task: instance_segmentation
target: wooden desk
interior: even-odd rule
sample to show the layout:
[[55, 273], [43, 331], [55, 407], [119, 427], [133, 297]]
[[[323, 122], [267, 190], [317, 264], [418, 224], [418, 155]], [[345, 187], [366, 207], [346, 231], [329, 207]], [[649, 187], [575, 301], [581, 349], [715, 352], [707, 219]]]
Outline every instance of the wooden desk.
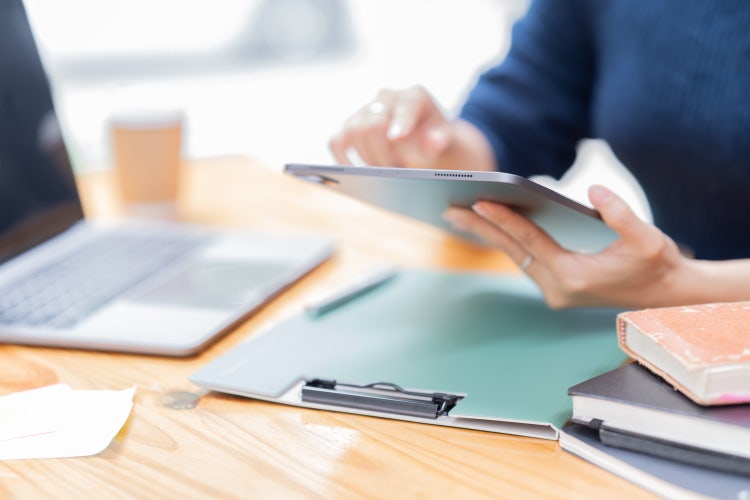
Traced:
[[[173, 410], [162, 403], [172, 391], [197, 391], [187, 380], [189, 375], [260, 328], [299, 310], [304, 300], [346, 282], [346, 277], [387, 260], [405, 266], [481, 269], [500, 273], [516, 269], [502, 253], [481, 249], [435, 230], [377, 210], [236, 157], [187, 164], [181, 198], [181, 214], [195, 222], [279, 231], [324, 232], [339, 239], [337, 254], [252, 318], [197, 357], [184, 359], [0, 345], [0, 394], [62, 382], [78, 389], [119, 389], [137, 385], [134, 407], [128, 423], [109, 448], [96, 457], [0, 462], [0, 497], [37, 497], [248, 498], [455, 497], [521, 498], [526, 497], [563, 498], [644, 497], [646, 492], [561, 450], [556, 442], [282, 406], [214, 393], [204, 395], [195, 409]], [[84, 175], [79, 181], [88, 214], [108, 217], [119, 210], [106, 173]]]

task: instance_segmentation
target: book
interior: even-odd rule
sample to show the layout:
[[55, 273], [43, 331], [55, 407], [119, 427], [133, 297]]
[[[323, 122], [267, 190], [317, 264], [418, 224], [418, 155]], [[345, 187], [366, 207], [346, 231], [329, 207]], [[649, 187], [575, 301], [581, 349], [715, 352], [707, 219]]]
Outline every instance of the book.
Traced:
[[632, 450], [638, 452], [660, 457], [706, 468], [744, 475], [750, 477], [750, 458], [741, 457], [699, 448], [639, 434], [610, 428], [605, 425], [598, 425], [599, 440], [605, 445]]
[[697, 403], [707, 405], [750, 403], [750, 330], [747, 326], [750, 321], [750, 301], [646, 309], [618, 313], [617, 319], [618, 341], [624, 352], [666, 380], [674, 387]]
[[[750, 405], [708, 406], [699, 405], [672, 388], [668, 383], [637, 363], [629, 363], [571, 387], [568, 392], [572, 400], [572, 421], [597, 428], [603, 426], [609, 429], [631, 434], [661, 442], [735, 457], [739, 460], [750, 461]], [[701, 464], [721, 469], [720, 461]], [[640, 451], [648, 452], [647, 446]], [[680, 458], [677, 453], [672, 458]]]
[[560, 444], [562, 449], [646, 489], [664, 498], [684, 499], [689, 498], [745, 498], [750, 492], [750, 477], [738, 474], [733, 474], [704, 468], [625, 449], [608, 446], [601, 441], [596, 430], [580, 424], [569, 423], [560, 431]]

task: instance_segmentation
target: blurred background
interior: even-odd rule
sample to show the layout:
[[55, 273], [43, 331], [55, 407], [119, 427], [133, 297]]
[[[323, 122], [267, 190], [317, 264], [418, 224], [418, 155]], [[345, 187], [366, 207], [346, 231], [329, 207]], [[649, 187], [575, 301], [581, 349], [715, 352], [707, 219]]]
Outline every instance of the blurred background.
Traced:
[[[512, 23], [525, 12], [528, 0], [227, 0], [215, 2], [178, 0], [24, 0], [52, 82], [60, 120], [76, 170], [107, 168], [113, 163], [107, 120], [121, 110], [156, 109], [182, 109], [187, 119], [183, 147], [185, 157], [196, 158], [239, 154], [254, 157], [270, 168], [281, 169], [286, 162], [333, 163], [326, 144], [348, 116], [373, 97], [380, 87], [403, 88], [417, 83], [426, 86], [449, 115], [456, 112], [464, 96], [482, 69], [502, 59], [508, 48]], [[644, 218], [651, 218], [643, 194], [602, 142], [587, 140], [577, 163], [561, 184], [542, 181], [584, 202], [586, 186], [597, 181], [622, 192]]]

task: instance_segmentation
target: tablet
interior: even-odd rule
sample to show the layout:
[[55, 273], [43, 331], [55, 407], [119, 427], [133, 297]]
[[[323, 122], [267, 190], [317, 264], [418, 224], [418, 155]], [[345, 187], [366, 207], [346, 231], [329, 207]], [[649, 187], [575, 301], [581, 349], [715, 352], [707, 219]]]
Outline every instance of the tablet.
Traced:
[[414, 169], [386, 167], [334, 166], [288, 164], [284, 166], [286, 173], [315, 182], [364, 201], [436, 226], [459, 236], [477, 241], [473, 235], [454, 230], [451, 225], [442, 219], [442, 215], [449, 206], [470, 207], [477, 201], [486, 200], [509, 205], [533, 221], [567, 249], [582, 252], [594, 252], [602, 250], [619, 236], [603, 223], [597, 211], [564, 196], [557, 192], [523, 177], [507, 173], [496, 172]]

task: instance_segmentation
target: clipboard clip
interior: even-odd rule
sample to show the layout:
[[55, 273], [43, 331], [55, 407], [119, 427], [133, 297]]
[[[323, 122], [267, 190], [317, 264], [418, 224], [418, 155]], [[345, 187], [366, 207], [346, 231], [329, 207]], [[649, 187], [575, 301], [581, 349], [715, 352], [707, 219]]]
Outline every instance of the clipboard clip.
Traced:
[[335, 406], [435, 419], [440, 416], [446, 416], [451, 409], [455, 407], [462, 396], [444, 393], [435, 393], [406, 390], [393, 383], [379, 382], [363, 385], [340, 383], [334, 380], [329, 380], [317, 378], [306, 380], [301, 390], [301, 401], [311, 402]]

